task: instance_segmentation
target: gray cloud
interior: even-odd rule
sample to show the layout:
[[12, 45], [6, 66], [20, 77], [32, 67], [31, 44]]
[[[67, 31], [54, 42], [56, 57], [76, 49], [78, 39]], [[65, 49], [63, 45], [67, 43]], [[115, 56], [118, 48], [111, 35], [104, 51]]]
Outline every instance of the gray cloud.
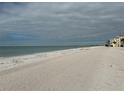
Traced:
[[[21, 3], [18, 4], [10, 4], [8, 8], [6, 4], [4, 4], [1, 11], [2, 15], [0, 15], [0, 29], [1, 27], [0, 34], [0, 41], [5, 43], [7, 44], [10, 39], [12, 43], [14, 41], [15, 46], [16, 44], [20, 44], [16, 42], [21, 42], [21, 44], [30, 42], [30, 44], [42, 44], [42, 42], [71, 42], [92, 42], [97, 41], [102, 43], [104, 41], [115, 36], [120, 34], [124, 34], [124, 25], [123, 27], [124, 21], [124, 3], [27, 3], [19, 4]], [[1, 46], [4, 43], [0, 43]], [[21, 38], [25, 38], [26, 39], [21, 39]], [[0, 6], [2, 5], [1, 3]]]

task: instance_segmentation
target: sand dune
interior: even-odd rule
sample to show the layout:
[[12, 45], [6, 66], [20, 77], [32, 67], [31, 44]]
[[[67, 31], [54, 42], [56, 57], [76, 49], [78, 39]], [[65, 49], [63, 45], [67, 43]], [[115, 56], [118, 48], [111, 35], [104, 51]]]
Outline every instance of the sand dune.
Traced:
[[[43, 55], [44, 54], [36, 54], [28, 56], [24, 56], [12, 58], [1, 58], [0, 60], [2, 60], [0, 64], [0, 90], [124, 90], [124, 56], [123, 58], [124, 52], [124, 48], [117, 48], [97, 47], [90, 47], [88, 48], [84, 48], [72, 49], [60, 51], [51, 52]], [[6, 63], [2, 61], [8, 60], [9, 66], [10, 64], [12, 65], [11, 69], [8, 65], [1, 66]], [[11, 63], [15, 61], [16, 66]], [[20, 58], [20, 63], [19, 61]]]

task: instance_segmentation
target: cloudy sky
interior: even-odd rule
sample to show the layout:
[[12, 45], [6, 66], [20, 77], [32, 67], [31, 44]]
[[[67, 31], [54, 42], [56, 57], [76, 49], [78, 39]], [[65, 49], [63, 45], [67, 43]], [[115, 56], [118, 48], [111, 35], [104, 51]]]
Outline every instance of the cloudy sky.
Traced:
[[0, 3], [0, 45], [61, 45], [82, 44], [91, 44], [95, 43], [96, 44], [100, 44], [113, 37], [122, 34], [124, 34], [124, 3], [85, 3], [81, 2], [83, 3]]

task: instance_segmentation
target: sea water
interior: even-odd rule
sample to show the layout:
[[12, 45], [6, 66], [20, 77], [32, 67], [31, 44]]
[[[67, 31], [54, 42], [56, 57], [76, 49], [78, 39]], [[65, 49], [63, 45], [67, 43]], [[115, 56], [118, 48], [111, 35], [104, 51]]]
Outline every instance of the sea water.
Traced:
[[63, 50], [68, 49], [82, 47], [80, 46], [0, 46], [0, 57], [9, 57], [13, 56], [26, 55], [35, 53], [46, 52], [55, 51], [59, 50]]

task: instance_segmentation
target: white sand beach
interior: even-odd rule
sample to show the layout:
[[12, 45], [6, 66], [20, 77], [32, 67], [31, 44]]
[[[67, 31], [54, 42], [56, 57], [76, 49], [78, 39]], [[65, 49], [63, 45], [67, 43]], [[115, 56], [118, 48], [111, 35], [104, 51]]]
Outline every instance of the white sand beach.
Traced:
[[63, 50], [45, 53], [41, 53], [23, 56], [12, 57], [8, 58], [0, 58], [0, 90], [52, 90], [78, 90], [124, 90], [124, 48], [115, 47], [108, 47], [100, 46], [98, 47], [89, 47], [73, 49]]

